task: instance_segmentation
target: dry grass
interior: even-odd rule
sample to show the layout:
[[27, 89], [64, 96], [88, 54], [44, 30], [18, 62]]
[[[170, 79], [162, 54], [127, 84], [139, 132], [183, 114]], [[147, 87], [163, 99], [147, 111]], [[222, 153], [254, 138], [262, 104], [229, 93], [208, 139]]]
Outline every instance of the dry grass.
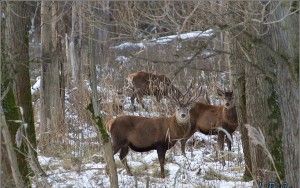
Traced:
[[213, 170], [215, 169], [209, 168], [205, 173], [203, 177], [206, 180], [218, 180], [233, 181], [238, 181], [239, 179], [231, 177], [224, 175], [218, 171]]

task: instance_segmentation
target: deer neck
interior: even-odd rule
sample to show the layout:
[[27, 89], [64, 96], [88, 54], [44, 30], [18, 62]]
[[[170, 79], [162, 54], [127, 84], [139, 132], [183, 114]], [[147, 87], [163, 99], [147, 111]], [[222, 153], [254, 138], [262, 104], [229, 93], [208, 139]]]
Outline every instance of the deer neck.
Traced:
[[172, 118], [171, 122], [173, 123], [170, 123], [168, 129], [169, 127], [170, 135], [171, 139], [180, 139], [186, 137], [189, 133], [191, 129], [191, 127], [190, 122], [184, 123], [178, 123], [175, 116], [174, 114], [171, 118]]
[[227, 109], [225, 108], [223, 108], [223, 117], [227, 122], [235, 124], [233, 123], [237, 123], [237, 116], [235, 106], [232, 107]]

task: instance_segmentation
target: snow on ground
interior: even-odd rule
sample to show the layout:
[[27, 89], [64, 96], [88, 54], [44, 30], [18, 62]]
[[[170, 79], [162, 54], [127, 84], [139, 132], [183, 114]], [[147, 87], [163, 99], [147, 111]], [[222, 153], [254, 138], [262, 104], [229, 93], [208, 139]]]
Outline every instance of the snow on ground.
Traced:
[[[191, 147], [187, 147], [187, 157], [181, 155], [178, 143], [167, 152], [165, 168], [166, 172], [166, 179], [159, 178], [160, 173], [160, 169], [156, 151], [141, 153], [130, 151], [127, 157], [129, 166], [130, 166], [134, 176], [128, 176], [121, 163], [117, 154], [115, 157], [116, 162], [120, 187], [146, 187], [147, 181], [150, 187], [214, 187], [227, 188], [235, 187], [237, 188], [252, 187], [252, 182], [243, 182], [242, 177], [244, 165], [240, 135], [237, 131], [234, 136], [233, 152], [230, 153], [230, 157], [225, 157], [226, 165], [222, 166], [220, 162], [215, 159], [215, 151], [212, 146], [216, 143], [215, 136], [207, 136], [200, 133], [196, 133], [191, 140], [195, 142], [193, 152]], [[105, 164], [103, 161], [98, 163], [93, 162], [92, 158], [84, 159], [81, 165], [77, 164], [76, 160], [61, 159], [52, 157], [39, 156], [39, 161], [48, 174], [47, 181], [52, 187], [109, 187], [109, 180], [105, 168]]]
[[[150, 187], [179, 187], [183, 188], [198, 187], [237, 188], [252, 187], [253, 182], [243, 182], [242, 177], [244, 169], [244, 164], [240, 133], [236, 131], [234, 135], [233, 152], [227, 152], [226, 161], [226, 165], [223, 167], [216, 157], [215, 144], [216, 146], [216, 136], [208, 136], [197, 132], [187, 143], [186, 150], [187, 158], [181, 154], [179, 142], [171, 149], [167, 151], [165, 167], [166, 179], [160, 179], [160, 168], [156, 151], [141, 153], [130, 151], [127, 157], [129, 165], [134, 176], [129, 176], [126, 172], [117, 153], [115, 156], [118, 174], [119, 186], [123, 188], [132, 187], [146, 187], [147, 184]], [[68, 119], [72, 119], [74, 126], [70, 131], [77, 131], [76, 133], [69, 132], [66, 139], [69, 139], [70, 149], [74, 148], [70, 155], [63, 156], [59, 155], [55, 157], [51, 156], [37, 156], [41, 164], [48, 176], [44, 179], [40, 178], [34, 180], [33, 187], [46, 187], [45, 182], [47, 182], [47, 187], [72, 187], [76, 188], [91, 187], [109, 187], [109, 181], [104, 160], [100, 153], [99, 149], [94, 150], [87, 148], [91, 145], [100, 146], [97, 143], [97, 135], [96, 130], [93, 126], [83, 122], [79, 123], [75, 123], [80, 116], [70, 108], [66, 114]], [[154, 111], [142, 109], [140, 105], [135, 104], [139, 110], [138, 112], [132, 112], [129, 97], [125, 97], [124, 104], [125, 114], [131, 114], [151, 117], [162, 115]], [[143, 101], [146, 107], [150, 109], [154, 104], [153, 100], [149, 97], [145, 97]], [[166, 105], [167, 101], [162, 99], [163, 104]], [[78, 138], [78, 131], [83, 136]], [[70, 101], [71, 94], [66, 98]], [[69, 101], [65, 105], [72, 105]], [[80, 143], [78, 148], [77, 143]]]

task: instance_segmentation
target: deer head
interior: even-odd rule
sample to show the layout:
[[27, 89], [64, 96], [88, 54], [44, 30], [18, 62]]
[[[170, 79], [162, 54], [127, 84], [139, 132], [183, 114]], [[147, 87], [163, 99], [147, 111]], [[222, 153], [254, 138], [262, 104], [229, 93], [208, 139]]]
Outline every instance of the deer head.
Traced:
[[186, 122], [190, 121], [190, 110], [202, 94], [202, 87], [198, 87], [194, 90], [192, 90], [192, 81], [189, 86], [186, 90], [186, 92], [179, 97], [177, 96], [179, 95], [171, 95], [176, 107], [175, 110], [175, 116], [178, 123], [188, 123]]
[[219, 88], [217, 88], [217, 93], [225, 102], [224, 107], [228, 109], [234, 107], [235, 103], [234, 105], [234, 100], [233, 91], [224, 91]]

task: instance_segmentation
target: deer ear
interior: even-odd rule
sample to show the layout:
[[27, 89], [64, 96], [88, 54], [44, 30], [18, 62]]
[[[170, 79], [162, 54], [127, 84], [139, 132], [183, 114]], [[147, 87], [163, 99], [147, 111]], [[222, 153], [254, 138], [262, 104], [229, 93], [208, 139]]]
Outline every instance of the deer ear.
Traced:
[[220, 96], [224, 96], [224, 91], [220, 90], [222, 89], [217, 88], [217, 94]]

